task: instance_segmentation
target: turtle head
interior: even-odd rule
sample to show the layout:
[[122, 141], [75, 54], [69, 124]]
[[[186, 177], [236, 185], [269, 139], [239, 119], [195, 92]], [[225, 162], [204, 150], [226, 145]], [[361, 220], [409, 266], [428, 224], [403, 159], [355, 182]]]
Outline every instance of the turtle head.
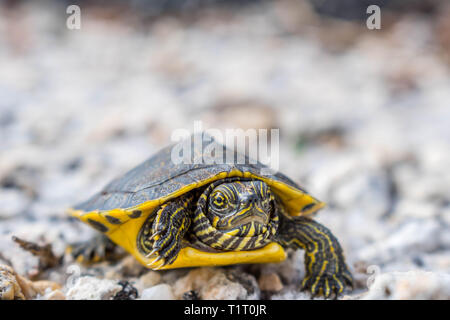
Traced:
[[247, 226], [249, 230], [247, 234], [249, 236], [259, 234], [269, 222], [274, 208], [274, 196], [270, 189], [265, 182], [256, 180], [250, 181], [238, 181], [223, 183], [215, 187], [209, 196], [208, 205], [208, 209], [206, 215], [215, 229], [226, 231]]

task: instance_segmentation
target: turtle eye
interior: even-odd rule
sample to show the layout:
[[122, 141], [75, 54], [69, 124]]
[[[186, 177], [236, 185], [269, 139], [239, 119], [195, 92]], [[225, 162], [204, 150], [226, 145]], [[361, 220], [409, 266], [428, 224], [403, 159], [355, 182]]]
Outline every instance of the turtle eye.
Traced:
[[227, 208], [228, 202], [227, 196], [221, 192], [215, 192], [210, 198], [210, 203], [215, 209], [219, 210], [223, 210]]

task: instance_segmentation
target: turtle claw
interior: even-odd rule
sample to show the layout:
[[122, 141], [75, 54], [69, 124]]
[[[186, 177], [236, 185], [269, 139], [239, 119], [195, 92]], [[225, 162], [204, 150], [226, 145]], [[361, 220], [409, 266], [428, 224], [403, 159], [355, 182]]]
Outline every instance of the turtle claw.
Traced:
[[150, 253], [145, 256], [147, 258], [149, 258], [153, 255], [158, 252], [158, 248], [154, 248], [156, 249], [153, 249]]
[[[159, 270], [164, 267], [167, 263], [166, 262], [164, 258], [162, 262], [159, 266], [158, 266], [152, 269], [155, 270]], [[155, 260], [158, 261], [159, 261], [159, 259]]]
[[[171, 263], [171, 261], [167, 259], [163, 256], [158, 253], [157, 253], [158, 255], [157, 257], [147, 264], [147, 266], [154, 270], [159, 270], [165, 266]], [[155, 249], [151, 253], [156, 252], [158, 251]], [[155, 266], [158, 262], [159, 262], [159, 265]]]
[[161, 257], [163, 256], [158, 256], [157, 258], [153, 260], [152, 264], [154, 264], [159, 261], [165, 258]]
[[153, 267], [155, 264], [156, 263], [162, 259], [165, 259], [160, 256], [159, 256], [157, 257], [148, 263], [147, 266], [148, 266], [155, 270], [158, 268], [162, 267], [161, 266], [155, 267]]
[[154, 239], [158, 236], [160, 236], [162, 232], [160, 231], [156, 231], [149, 239], [150, 241], [155, 240], [157, 239]]
[[[153, 245], [153, 249], [150, 253], [146, 255], [146, 259], [156, 255], [156, 258], [147, 265], [153, 269], [153, 270], [157, 270], [174, 261], [177, 255], [174, 255], [172, 241], [165, 240], [168, 235], [163, 236], [165, 237], [160, 237], [155, 241]], [[162, 262], [159, 266], [154, 267], [158, 262]]]
[[345, 273], [339, 274], [340, 273], [330, 274], [325, 273], [317, 276], [308, 276], [303, 280], [302, 285], [302, 289], [311, 293], [312, 298], [322, 295], [325, 299], [329, 299], [334, 293], [334, 299], [337, 299], [339, 295], [343, 293], [345, 286], [351, 286], [352, 282], [350, 282]]

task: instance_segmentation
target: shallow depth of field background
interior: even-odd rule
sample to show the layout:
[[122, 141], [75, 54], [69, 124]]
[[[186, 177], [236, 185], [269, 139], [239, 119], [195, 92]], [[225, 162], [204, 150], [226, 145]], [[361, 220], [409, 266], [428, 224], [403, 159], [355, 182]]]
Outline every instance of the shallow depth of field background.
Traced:
[[[206, 128], [280, 128], [280, 169], [328, 205], [316, 218], [332, 230], [340, 240], [356, 280], [356, 289], [345, 298], [403, 298], [450, 299], [450, 5], [445, 1], [382, 1], [382, 30], [368, 30], [365, 23], [367, 3], [363, 1], [344, 1], [341, 7], [331, 1], [169, 1], [81, 1], [82, 30], [67, 30], [65, 10], [70, 1], [5, 1], [0, 3], [0, 264], [10, 265], [21, 275], [34, 279], [47, 279], [60, 283], [66, 298], [87, 298], [78, 291], [70, 291], [66, 284], [68, 263], [48, 270], [39, 270], [38, 260], [11, 240], [12, 235], [42, 244], [51, 243], [55, 254], [62, 255], [68, 243], [92, 237], [96, 232], [67, 218], [65, 209], [93, 194], [113, 178], [130, 169], [170, 142], [171, 133], [178, 128], [193, 129], [194, 121], [201, 120]], [[304, 273], [303, 252], [297, 252], [281, 265], [244, 266], [210, 269], [165, 271], [160, 273], [145, 270], [127, 258], [114, 265], [104, 264], [82, 269], [82, 275], [90, 275], [92, 297], [106, 298], [118, 280], [126, 280], [138, 289], [140, 298], [150, 298], [155, 291], [167, 298], [182, 298], [184, 291], [197, 290], [201, 298], [244, 298], [309, 299], [309, 294], [297, 292]], [[371, 275], [375, 281], [368, 292], [367, 281]], [[247, 277], [245, 281], [235, 276], [237, 271]]]

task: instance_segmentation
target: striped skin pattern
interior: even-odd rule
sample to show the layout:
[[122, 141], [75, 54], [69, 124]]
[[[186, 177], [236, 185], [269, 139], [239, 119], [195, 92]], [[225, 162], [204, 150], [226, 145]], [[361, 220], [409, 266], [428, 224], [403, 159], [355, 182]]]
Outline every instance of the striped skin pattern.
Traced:
[[151, 215], [144, 224], [138, 237], [138, 247], [149, 257], [156, 255], [156, 258], [149, 264], [153, 264], [160, 260], [163, 260], [161, 267], [167, 264], [171, 264], [176, 258], [181, 247], [182, 241], [191, 223], [190, 214], [191, 210], [190, 206], [194, 197], [190, 194], [164, 204], [157, 209], [156, 215]]
[[353, 280], [345, 261], [341, 247], [337, 240], [327, 228], [307, 217], [291, 217], [284, 214], [280, 224], [280, 229], [277, 235], [277, 241], [282, 245], [286, 247], [305, 250], [305, 256], [306, 276], [302, 282], [303, 289], [309, 289], [313, 295], [322, 295], [329, 298], [334, 292], [335, 296], [342, 293], [345, 286], [352, 286]]
[[[279, 219], [273, 205], [274, 197], [270, 190], [264, 182], [256, 180], [245, 181], [244, 179], [236, 178], [227, 180], [227, 183], [220, 181], [211, 184], [198, 199], [193, 222], [193, 234], [199, 241], [216, 250], [233, 251], [249, 250], [260, 248], [270, 243], [277, 230]], [[222, 203], [217, 206], [214, 202]], [[208, 195], [211, 196], [208, 204]], [[240, 221], [249, 221], [241, 224]], [[223, 200], [218, 201], [222, 196]]]

